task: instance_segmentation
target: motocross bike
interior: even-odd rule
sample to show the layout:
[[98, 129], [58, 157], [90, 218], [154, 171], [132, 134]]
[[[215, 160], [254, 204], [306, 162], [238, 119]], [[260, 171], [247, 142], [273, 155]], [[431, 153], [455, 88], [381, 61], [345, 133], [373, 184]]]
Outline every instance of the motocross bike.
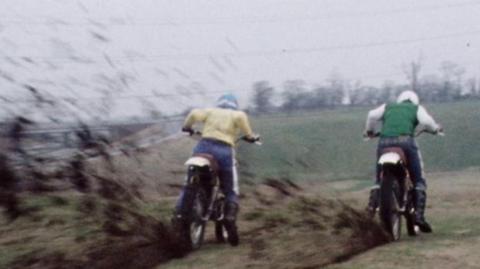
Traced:
[[[400, 147], [391, 147], [383, 149], [377, 163], [381, 166], [379, 198], [379, 214], [381, 222], [393, 241], [399, 240], [401, 236], [402, 216], [405, 218], [408, 236], [416, 236], [419, 232], [419, 228], [415, 223], [415, 208], [414, 185], [409, 176], [406, 164], [408, 161], [404, 152]], [[426, 130], [421, 130], [414, 135], [417, 137], [423, 133], [437, 134], [443, 136], [444, 132], [433, 132]], [[368, 140], [371, 138], [381, 136], [377, 133], [372, 136], [365, 139]]]
[[[209, 220], [215, 222], [215, 234], [217, 242], [222, 243], [228, 241], [233, 247], [239, 244], [239, 238], [236, 223], [225, 219], [225, 210], [226, 202], [225, 197], [220, 190], [220, 181], [218, 177], [218, 166], [217, 162], [212, 155], [206, 154], [195, 154], [186, 161], [187, 171], [186, 184], [184, 189], [182, 206], [172, 219], [174, 228], [183, 244], [187, 249], [194, 250], [200, 248], [203, 242], [207, 223]], [[255, 139], [248, 138], [244, 136], [237, 140], [242, 140], [251, 143], [261, 145], [259, 138]], [[197, 130], [194, 135], [202, 135]]]

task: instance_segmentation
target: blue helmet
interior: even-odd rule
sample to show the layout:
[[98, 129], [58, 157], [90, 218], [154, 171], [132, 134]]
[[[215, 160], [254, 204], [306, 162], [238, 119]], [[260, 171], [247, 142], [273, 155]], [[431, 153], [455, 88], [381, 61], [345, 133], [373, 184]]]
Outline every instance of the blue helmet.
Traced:
[[227, 109], [237, 110], [238, 108], [238, 102], [236, 97], [232, 94], [224, 94], [217, 100], [216, 105], [217, 107]]

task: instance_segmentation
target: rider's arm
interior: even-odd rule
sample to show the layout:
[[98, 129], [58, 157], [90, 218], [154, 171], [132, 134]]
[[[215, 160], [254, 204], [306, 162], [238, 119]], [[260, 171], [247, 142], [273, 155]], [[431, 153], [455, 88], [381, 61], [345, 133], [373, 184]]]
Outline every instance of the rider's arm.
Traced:
[[374, 109], [369, 111], [367, 118], [365, 129], [366, 132], [371, 131], [375, 131], [375, 127], [377, 122], [382, 119], [383, 116], [385, 111], [386, 105], [384, 104]]
[[429, 130], [435, 132], [439, 131], [440, 127], [440, 125], [436, 123], [432, 116], [431, 116], [423, 106], [419, 106], [418, 108], [417, 115], [417, 119], [420, 125], [425, 126]]
[[207, 112], [205, 110], [201, 109], [195, 109], [191, 111], [186, 118], [183, 127], [185, 129], [191, 129], [193, 125], [197, 122], [205, 122], [207, 116]]
[[236, 122], [236, 125], [240, 130], [246, 137], [254, 138], [255, 136], [250, 126], [250, 124], [246, 113], [240, 111], [238, 114]]

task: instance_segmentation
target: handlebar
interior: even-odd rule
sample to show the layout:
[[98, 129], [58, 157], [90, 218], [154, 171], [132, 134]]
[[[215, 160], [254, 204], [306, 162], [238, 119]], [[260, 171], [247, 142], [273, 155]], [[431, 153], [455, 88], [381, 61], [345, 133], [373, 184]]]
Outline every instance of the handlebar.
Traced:
[[249, 143], [260, 145], [262, 145], [263, 144], [261, 140], [261, 137], [259, 136], [252, 138], [253, 137], [243, 136], [239, 138], [236, 142], [240, 141], [241, 140], [245, 141]]
[[445, 132], [444, 134], [443, 130], [436, 131], [426, 130], [428, 129], [423, 129], [419, 131], [415, 134], [415, 137], [417, 137], [421, 135], [422, 133], [426, 133], [434, 135], [445, 136]]
[[[421, 134], [426, 133], [434, 135], [445, 136], [445, 134], [443, 131], [443, 130], [436, 131], [432, 131], [427, 129], [422, 129], [415, 133], [413, 137], [419, 137]], [[364, 141], [368, 141], [374, 138], [380, 137], [380, 132], [377, 132], [372, 135], [369, 135], [366, 133], [363, 134]]]
[[[242, 136], [235, 141], [236, 143], [242, 140], [246, 142], [254, 144], [261, 145], [263, 144], [260, 136], [254, 137], [244, 136]], [[202, 132], [197, 130], [189, 129], [182, 129], [183, 132], [189, 133], [190, 136], [201, 136], [202, 134]]]

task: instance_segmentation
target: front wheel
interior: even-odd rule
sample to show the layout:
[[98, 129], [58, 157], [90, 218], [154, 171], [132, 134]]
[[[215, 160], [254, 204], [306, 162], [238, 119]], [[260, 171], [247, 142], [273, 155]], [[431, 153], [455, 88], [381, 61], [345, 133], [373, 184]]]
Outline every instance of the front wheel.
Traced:
[[391, 237], [393, 241], [399, 240], [401, 235], [401, 215], [399, 211], [399, 191], [398, 182], [393, 174], [389, 173], [387, 169], [384, 172], [384, 176], [382, 179], [380, 190], [380, 217], [384, 227], [387, 231]]

